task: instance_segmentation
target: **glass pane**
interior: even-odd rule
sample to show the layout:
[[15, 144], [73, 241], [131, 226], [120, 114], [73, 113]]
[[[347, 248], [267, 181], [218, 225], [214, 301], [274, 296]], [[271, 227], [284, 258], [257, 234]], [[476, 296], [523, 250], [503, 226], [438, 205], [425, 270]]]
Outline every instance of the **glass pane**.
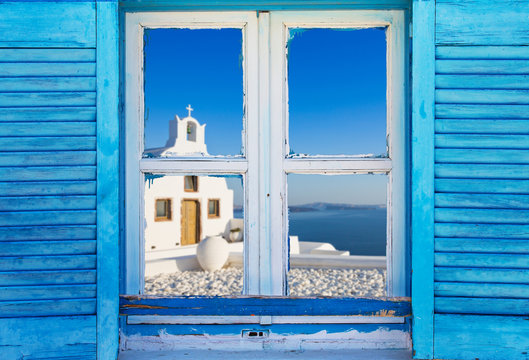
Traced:
[[168, 218], [168, 212], [167, 214], [168, 206], [168, 202], [171, 200], [156, 200], [156, 217], [159, 218]]
[[374, 157], [387, 156], [386, 143], [386, 41], [384, 28], [354, 29], [296, 29], [290, 29], [290, 39], [288, 43], [288, 89], [289, 115], [289, 143], [291, 156], [296, 154], [323, 155], [357, 155]]
[[[215, 296], [240, 294], [242, 290], [244, 229], [243, 210], [243, 188], [241, 176], [196, 176], [200, 185], [197, 192], [190, 193], [184, 191], [184, 180], [187, 176], [175, 175], [145, 174], [144, 216], [145, 264], [145, 293], [167, 296], [190, 295], [202, 295]], [[210, 198], [218, 198], [217, 216], [209, 217]], [[158, 215], [164, 211], [171, 216], [163, 222], [158, 219]], [[163, 203], [170, 208], [164, 210]], [[168, 201], [158, 201], [161, 197]]]
[[387, 222], [386, 197], [387, 175], [338, 175], [334, 176], [314, 175], [296, 175], [290, 174], [288, 180], [290, 263], [289, 280], [290, 296], [314, 296], [367, 297], [386, 296], [386, 234]]
[[145, 96], [144, 129], [144, 157], [198, 156], [219, 155], [240, 155], [243, 124], [243, 104], [242, 29], [146, 29], [144, 35], [144, 92]]

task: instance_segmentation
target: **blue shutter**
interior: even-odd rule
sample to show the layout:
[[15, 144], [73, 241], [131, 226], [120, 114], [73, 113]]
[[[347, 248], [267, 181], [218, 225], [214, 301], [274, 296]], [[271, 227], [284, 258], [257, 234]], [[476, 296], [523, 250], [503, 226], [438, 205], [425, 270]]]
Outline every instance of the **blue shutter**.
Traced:
[[529, 219], [529, 45], [529, 0], [437, 0], [435, 31], [435, 208], [434, 357], [445, 359], [528, 359], [529, 348]]
[[96, 354], [96, 48], [96, 4], [92, 2], [18, 2], [0, 3], [0, 147], [0, 359], [55, 358], [95, 359]]

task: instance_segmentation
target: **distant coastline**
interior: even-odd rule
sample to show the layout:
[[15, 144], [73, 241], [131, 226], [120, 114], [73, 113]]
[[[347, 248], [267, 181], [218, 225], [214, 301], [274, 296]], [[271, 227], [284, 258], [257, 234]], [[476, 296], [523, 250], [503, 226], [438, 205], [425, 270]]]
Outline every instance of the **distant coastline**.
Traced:
[[335, 203], [331, 203], [318, 202], [314, 203], [299, 205], [293, 205], [289, 206], [289, 212], [293, 213], [304, 212], [318, 211], [339, 210], [348, 210], [357, 209], [359, 210], [382, 209], [386, 208], [386, 205], [361, 205], [355, 204]]

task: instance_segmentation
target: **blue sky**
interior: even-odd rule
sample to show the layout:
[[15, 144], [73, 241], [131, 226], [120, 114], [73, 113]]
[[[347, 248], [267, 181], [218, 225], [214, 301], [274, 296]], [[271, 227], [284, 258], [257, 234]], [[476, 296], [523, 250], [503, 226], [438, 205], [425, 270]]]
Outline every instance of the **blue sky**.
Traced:
[[[297, 153], [320, 154], [384, 154], [386, 145], [386, 52], [385, 33], [383, 29], [340, 30], [334, 29], [306, 29], [292, 31], [288, 46], [289, 140], [291, 149]], [[192, 115], [201, 123], [206, 123], [206, 144], [211, 155], [236, 155], [240, 154], [243, 108], [242, 34], [240, 29], [153, 29], [145, 31], [145, 149], [164, 146], [168, 133], [168, 122], [176, 115], [187, 117], [186, 105], [191, 104], [194, 109]], [[327, 197], [330, 202], [345, 202], [364, 204], [385, 203], [379, 195], [383, 181], [360, 175], [355, 182], [355, 188], [362, 188], [365, 195], [344, 201], [339, 201], [339, 194], [351, 189], [345, 177], [334, 176], [332, 191], [328, 189], [329, 176], [300, 176], [289, 176], [289, 189], [301, 195], [288, 196], [292, 204], [309, 203]], [[328, 188], [326, 196], [317, 190]]]

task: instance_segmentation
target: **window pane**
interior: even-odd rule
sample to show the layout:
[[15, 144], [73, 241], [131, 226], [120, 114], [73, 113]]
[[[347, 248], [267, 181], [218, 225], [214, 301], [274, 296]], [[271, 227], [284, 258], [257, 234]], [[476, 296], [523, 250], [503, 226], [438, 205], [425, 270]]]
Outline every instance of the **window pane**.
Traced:
[[290, 39], [288, 43], [288, 71], [289, 143], [291, 155], [299, 154], [387, 156], [386, 143], [386, 41], [384, 28], [354, 29], [296, 29], [290, 29]]
[[[145, 174], [144, 214], [145, 264], [145, 293], [168, 296], [175, 295], [236, 295], [241, 293], [242, 289], [244, 229], [243, 210], [243, 189], [241, 176], [193, 176]], [[184, 191], [184, 178], [196, 177], [200, 186], [197, 192], [191, 193]], [[171, 215], [164, 221], [157, 221], [157, 216], [162, 213]], [[215, 198], [212, 207], [217, 216], [210, 217], [211, 198]], [[168, 201], [157, 201], [162, 198]]]
[[145, 96], [144, 127], [144, 157], [197, 156], [220, 155], [241, 155], [241, 133], [243, 129], [243, 100], [242, 29], [144, 29], [144, 92]]
[[314, 175], [288, 175], [289, 229], [290, 253], [290, 269], [288, 279], [291, 296], [314, 296], [318, 295], [347, 297], [384, 296], [386, 287], [386, 232], [387, 222], [386, 197], [387, 175], [338, 175], [334, 176]]
[[194, 192], [198, 191], [198, 177], [196, 176], [184, 176], [184, 190], [188, 192]]
[[171, 220], [170, 210], [171, 206], [171, 200], [169, 199], [158, 199], [155, 201], [156, 211], [155, 220]]

